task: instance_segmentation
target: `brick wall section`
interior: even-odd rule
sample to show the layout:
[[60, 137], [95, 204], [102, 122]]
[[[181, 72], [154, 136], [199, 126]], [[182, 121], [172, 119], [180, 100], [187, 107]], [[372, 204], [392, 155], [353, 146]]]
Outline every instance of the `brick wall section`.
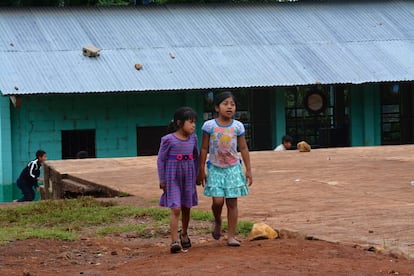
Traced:
[[[46, 150], [49, 159], [61, 159], [61, 130], [67, 130], [96, 129], [96, 154], [97, 158], [110, 157], [119, 157], [136, 156], [137, 151], [136, 144], [136, 126], [166, 126], [171, 119], [176, 108], [183, 105], [193, 106], [199, 113], [200, 118], [202, 118], [203, 101], [201, 93], [195, 92], [181, 93], [165, 92], [163, 93], [128, 93], [63, 95], [35, 95], [23, 97], [22, 106], [19, 110], [12, 108], [11, 112], [12, 132], [12, 151], [13, 157], [12, 168], [14, 180], [29, 160], [34, 158], [35, 151], [40, 148]], [[202, 127], [200, 121], [198, 128]]]

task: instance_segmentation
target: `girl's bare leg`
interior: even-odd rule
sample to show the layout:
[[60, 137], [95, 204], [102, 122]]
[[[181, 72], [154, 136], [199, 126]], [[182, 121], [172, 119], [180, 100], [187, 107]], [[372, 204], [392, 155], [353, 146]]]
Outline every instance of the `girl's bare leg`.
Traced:
[[238, 215], [237, 198], [228, 198], [227, 197], [226, 202], [228, 213], [227, 212], [228, 222], [228, 244], [230, 245], [234, 245], [236, 246], [241, 244], [235, 239], [235, 236], [237, 227]]
[[213, 233], [218, 236], [221, 234], [221, 225], [222, 221], [221, 218], [222, 210], [224, 203], [224, 198], [222, 197], [213, 197], [212, 200], [213, 201], [212, 206], [212, 210], [214, 218], [214, 226]]
[[187, 234], [190, 217], [190, 213], [191, 209], [187, 207], [181, 207], [182, 221], [182, 239], [183, 237], [186, 242], [188, 238]]
[[178, 229], [179, 219], [181, 208], [172, 208], [171, 211], [170, 223], [171, 237], [172, 241], [178, 241]]

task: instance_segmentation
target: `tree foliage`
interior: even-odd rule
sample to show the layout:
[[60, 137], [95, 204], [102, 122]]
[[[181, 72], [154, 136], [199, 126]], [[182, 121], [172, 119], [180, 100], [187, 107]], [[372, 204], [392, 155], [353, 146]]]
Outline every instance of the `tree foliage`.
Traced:
[[110, 6], [123, 5], [127, 5], [131, 2], [128, 0], [4, 0], [0, 2], [0, 6]]
[[251, 2], [260, 3], [283, 2], [293, 2], [298, 0], [138, 0], [134, 1], [128, 0], [2, 0], [0, 2], [0, 6], [62, 6], [111, 6], [128, 5], [132, 3], [141, 4], [147, 4], [149, 3], [158, 4], [189, 3], [223, 3], [246, 3]]

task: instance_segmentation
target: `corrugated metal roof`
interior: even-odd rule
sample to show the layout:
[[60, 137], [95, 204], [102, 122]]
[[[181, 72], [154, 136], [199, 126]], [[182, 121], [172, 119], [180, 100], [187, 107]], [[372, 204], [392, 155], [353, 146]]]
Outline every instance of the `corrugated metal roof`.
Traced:
[[[0, 89], [4, 95], [43, 93], [74, 93], [130, 91], [159, 91], [196, 89], [304, 85], [318, 82], [327, 84], [340, 83], [357, 83], [391, 81], [414, 81], [414, 1], [369, 2], [295, 3], [248, 5], [165, 6], [149, 7], [99, 8], [13, 8], [0, 10]], [[82, 47], [91, 44], [102, 49], [100, 58], [89, 58], [82, 55]], [[134, 67], [135, 62], [143, 64], [143, 70], [137, 71]], [[169, 53], [174, 53], [175, 59], [170, 58]]]

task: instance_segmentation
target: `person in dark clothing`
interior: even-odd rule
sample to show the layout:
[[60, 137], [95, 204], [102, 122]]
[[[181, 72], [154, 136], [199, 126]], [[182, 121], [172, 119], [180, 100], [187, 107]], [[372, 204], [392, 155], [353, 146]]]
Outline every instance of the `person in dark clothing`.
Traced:
[[77, 159], [83, 159], [88, 158], [89, 155], [87, 151], [79, 151], [76, 156], [77, 156]]
[[[42, 150], [38, 150], [36, 153], [36, 160], [30, 161], [27, 165], [22, 171], [17, 181], [17, 185], [22, 191], [23, 197], [17, 200], [17, 202], [34, 201], [35, 195], [35, 189], [37, 193], [39, 189], [38, 181], [43, 182], [43, 178], [39, 178], [40, 174], [41, 165], [47, 160], [46, 152]], [[34, 191], [33, 187], [35, 187]]]

